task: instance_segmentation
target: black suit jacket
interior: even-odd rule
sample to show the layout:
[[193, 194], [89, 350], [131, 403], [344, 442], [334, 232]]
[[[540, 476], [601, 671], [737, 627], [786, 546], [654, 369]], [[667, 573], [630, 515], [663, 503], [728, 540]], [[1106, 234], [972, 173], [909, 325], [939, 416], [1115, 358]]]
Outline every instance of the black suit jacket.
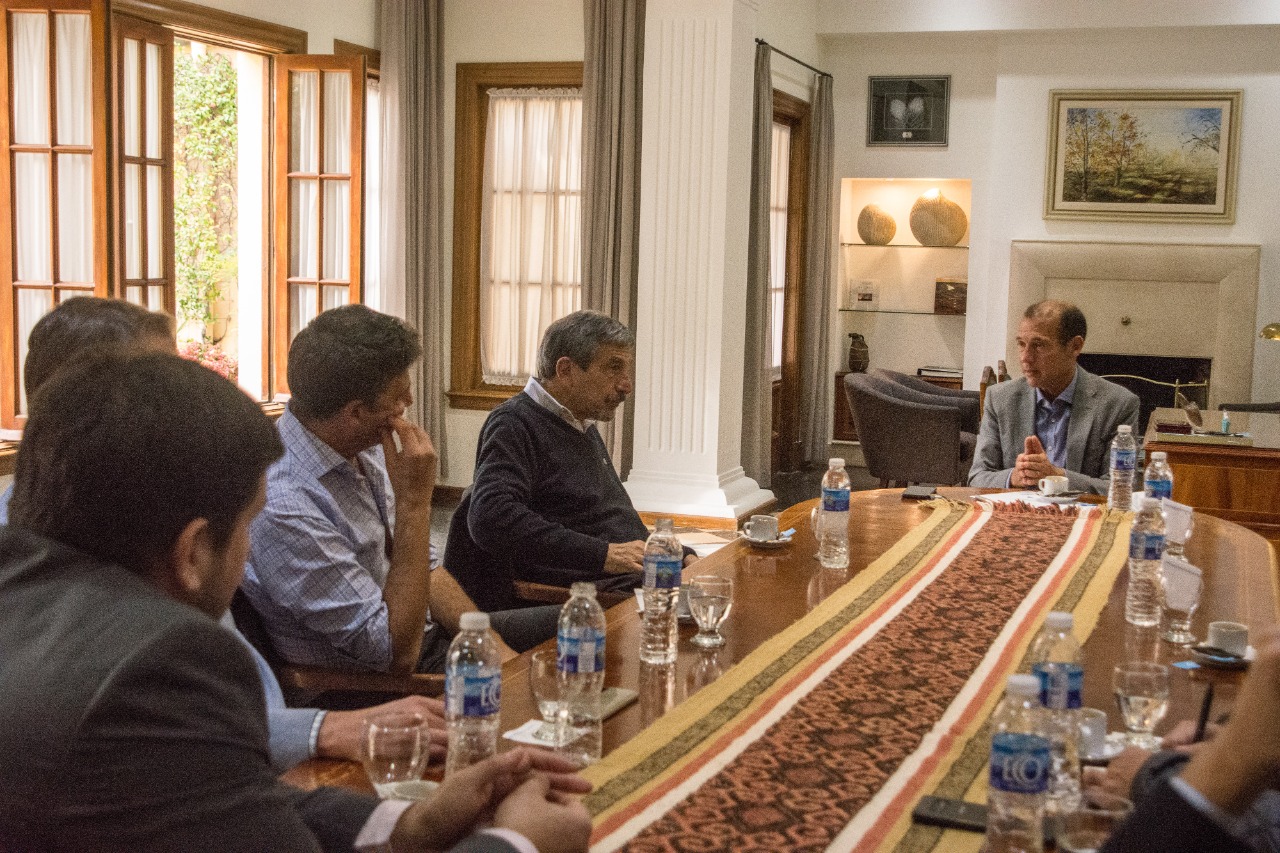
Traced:
[[1154, 850], [1163, 853], [1249, 853], [1250, 847], [1227, 834], [1215, 823], [1193, 807], [1171, 787], [1167, 778], [1158, 781], [1138, 803], [1134, 811], [1102, 848], [1101, 853], [1149, 853]]

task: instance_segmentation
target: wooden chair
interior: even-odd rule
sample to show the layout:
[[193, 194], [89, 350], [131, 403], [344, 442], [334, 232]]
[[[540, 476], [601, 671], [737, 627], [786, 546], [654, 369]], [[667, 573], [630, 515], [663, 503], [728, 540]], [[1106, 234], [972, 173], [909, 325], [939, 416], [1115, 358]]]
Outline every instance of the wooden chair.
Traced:
[[400, 674], [352, 671], [286, 663], [274, 647], [259, 614], [241, 590], [237, 590], [232, 600], [231, 611], [238, 630], [268, 662], [279, 681], [287, 703], [334, 709], [362, 708], [407, 695], [439, 696], [443, 693], [444, 681], [442, 674]]

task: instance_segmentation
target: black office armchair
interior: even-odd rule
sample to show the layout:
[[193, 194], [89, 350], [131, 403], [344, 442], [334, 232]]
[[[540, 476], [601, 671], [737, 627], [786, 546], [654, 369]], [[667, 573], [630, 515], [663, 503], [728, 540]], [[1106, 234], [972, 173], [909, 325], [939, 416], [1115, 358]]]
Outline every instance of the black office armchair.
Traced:
[[966, 417], [960, 406], [938, 402], [942, 398], [920, 393], [878, 377], [850, 372], [845, 378], [846, 391], [868, 469], [884, 488], [896, 483], [963, 484], [971, 464], [976, 444], [976, 435], [961, 428]]

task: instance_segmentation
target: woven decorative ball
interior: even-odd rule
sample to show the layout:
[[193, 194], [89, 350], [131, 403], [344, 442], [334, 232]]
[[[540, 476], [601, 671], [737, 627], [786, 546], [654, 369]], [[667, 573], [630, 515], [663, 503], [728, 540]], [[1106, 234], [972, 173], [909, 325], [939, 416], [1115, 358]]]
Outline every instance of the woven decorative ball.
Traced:
[[863, 208], [859, 215], [857, 223], [858, 233], [866, 244], [873, 245], [887, 245], [892, 239], [896, 232], [896, 223], [892, 216], [876, 205], [872, 204]]
[[910, 214], [909, 223], [912, 232], [920, 244], [926, 246], [955, 246], [963, 238], [968, 228], [968, 221], [964, 210], [957, 204], [945, 198], [940, 191], [931, 190], [919, 198], [914, 204]]

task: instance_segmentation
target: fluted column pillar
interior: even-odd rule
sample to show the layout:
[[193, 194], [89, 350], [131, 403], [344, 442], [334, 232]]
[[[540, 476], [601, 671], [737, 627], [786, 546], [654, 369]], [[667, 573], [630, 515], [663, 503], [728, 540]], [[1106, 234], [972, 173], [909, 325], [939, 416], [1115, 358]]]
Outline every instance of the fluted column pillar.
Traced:
[[759, 0], [647, 0], [638, 270], [636, 400], [633, 465], [625, 485], [639, 511], [720, 518], [737, 518], [771, 501], [774, 496], [745, 475], [740, 463], [754, 39]]

